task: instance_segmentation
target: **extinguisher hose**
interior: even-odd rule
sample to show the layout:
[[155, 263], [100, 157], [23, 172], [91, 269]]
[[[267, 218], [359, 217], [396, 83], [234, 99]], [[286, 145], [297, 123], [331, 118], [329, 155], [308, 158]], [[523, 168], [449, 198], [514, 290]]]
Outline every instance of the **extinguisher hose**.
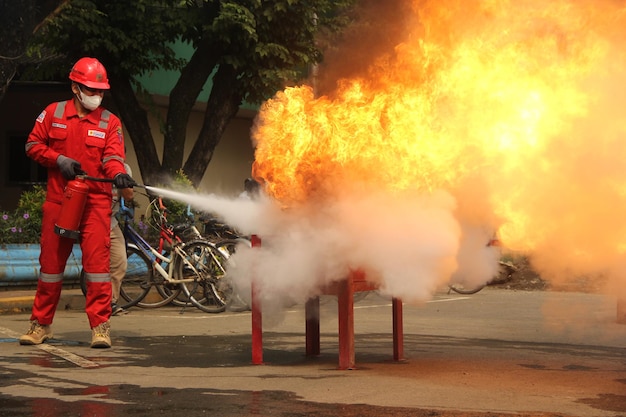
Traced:
[[[78, 177], [80, 177], [86, 180], [98, 182], [104, 182], [113, 183], [115, 179], [108, 178], [104, 178], [94, 177], [86, 175], [78, 175]], [[147, 188], [145, 187], [147, 186], [135, 183], [133, 185], [134, 187]]]

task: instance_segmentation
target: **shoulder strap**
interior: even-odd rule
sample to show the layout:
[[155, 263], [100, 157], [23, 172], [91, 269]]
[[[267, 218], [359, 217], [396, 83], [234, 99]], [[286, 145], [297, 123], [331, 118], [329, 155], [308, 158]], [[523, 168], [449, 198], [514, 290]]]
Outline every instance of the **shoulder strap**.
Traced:
[[111, 112], [107, 110], [104, 110], [101, 114], [101, 118], [99, 123], [99, 127], [103, 129], [107, 129], [111, 114]]
[[68, 101], [63, 101], [61, 102], [57, 102], [57, 104], [56, 108], [54, 112], [54, 117], [59, 119], [63, 118], [64, 113], [67, 102]]

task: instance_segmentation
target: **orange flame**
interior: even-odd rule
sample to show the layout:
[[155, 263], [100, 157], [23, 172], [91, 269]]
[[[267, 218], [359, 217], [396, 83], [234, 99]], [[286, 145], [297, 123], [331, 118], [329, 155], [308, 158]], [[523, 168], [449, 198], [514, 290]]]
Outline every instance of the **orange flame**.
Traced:
[[[267, 186], [265, 191], [285, 205], [292, 207], [335, 199], [345, 191], [385, 190], [392, 195], [399, 192], [426, 194], [445, 189], [458, 200], [458, 219], [496, 223], [504, 247], [536, 252], [536, 261], [555, 276], [564, 271], [584, 273], [619, 268], [626, 260], [626, 121], [626, 58], [622, 52], [626, 34], [626, 15], [623, 1], [528, 0], [523, 2], [508, 0], [407, 0], [413, 14], [406, 19], [405, 38], [385, 54], [377, 56], [357, 76], [338, 80], [336, 89], [318, 97], [311, 86], [287, 88], [262, 106], [253, 134], [257, 146], [253, 175]], [[333, 72], [334, 61], [321, 70]]]

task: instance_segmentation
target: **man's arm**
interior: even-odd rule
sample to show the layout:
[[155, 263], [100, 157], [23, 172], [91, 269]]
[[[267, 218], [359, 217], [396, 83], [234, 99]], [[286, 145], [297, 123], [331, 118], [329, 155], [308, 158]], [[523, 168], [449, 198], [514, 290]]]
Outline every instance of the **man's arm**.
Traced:
[[124, 140], [121, 123], [118, 117], [112, 114], [110, 115], [109, 128], [107, 134], [107, 140], [104, 151], [103, 158], [104, 171], [107, 178], [114, 178], [120, 174], [126, 174], [124, 167], [125, 154], [124, 149]]
[[28, 137], [25, 146], [25, 152], [27, 156], [44, 167], [53, 167], [57, 165], [57, 160], [60, 154], [49, 146], [49, 133], [51, 126], [53, 113], [56, 107], [56, 103], [47, 106], [45, 110], [37, 118], [33, 128]]

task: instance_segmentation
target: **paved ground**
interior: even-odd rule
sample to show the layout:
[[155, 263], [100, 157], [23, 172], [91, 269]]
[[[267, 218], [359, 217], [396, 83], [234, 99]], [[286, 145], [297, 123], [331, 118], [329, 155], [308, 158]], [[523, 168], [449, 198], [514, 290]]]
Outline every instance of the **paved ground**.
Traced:
[[80, 309], [80, 296], [68, 292], [57, 314], [54, 326], [55, 340], [40, 347], [19, 346], [15, 339], [27, 328], [28, 313], [0, 314], [0, 416], [232, 416], [489, 416], [500, 415], [549, 416], [626, 416], [626, 325], [616, 323], [616, 301], [600, 295], [543, 291], [517, 291], [488, 289], [472, 296], [439, 294], [430, 302], [420, 306], [404, 306], [405, 362], [392, 362], [391, 303], [373, 293], [355, 305], [355, 319], [357, 371], [337, 370], [336, 303], [328, 298], [322, 305], [322, 352], [318, 358], [304, 357], [304, 319], [302, 306], [296, 306], [276, 317], [264, 316], [264, 365], [251, 365], [250, 318], [249, 312], [211, 315], [193, 309], [165, 308], [154, 310], [133, 309], [129, 315], [112, 318], [114, 348], [106, 350], [89, 349], [90, 334], [85, 314]]

